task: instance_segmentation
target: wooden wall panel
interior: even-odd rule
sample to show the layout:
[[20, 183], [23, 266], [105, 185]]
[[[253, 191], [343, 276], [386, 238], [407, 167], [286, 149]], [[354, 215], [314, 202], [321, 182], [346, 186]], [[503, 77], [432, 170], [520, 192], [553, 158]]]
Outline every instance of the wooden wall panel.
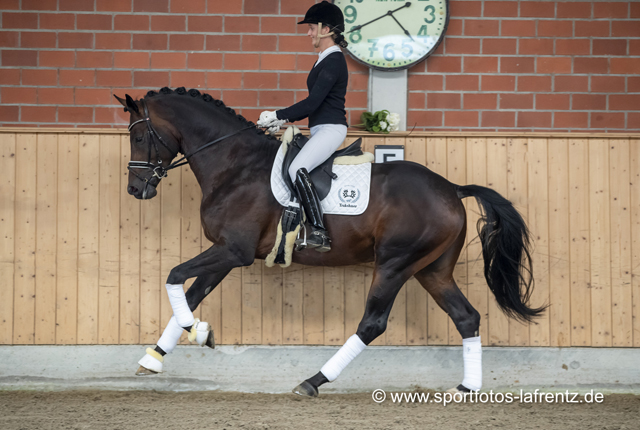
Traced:
[[[173, 171], [160, 185], [158, 198], [139, 202], [126, 193], [129, 138], [125, 133], [24, 131], [0, 130], [0, 238], [0, 272], [7, 281], [0, 292], [0, 344], [66, 344], [155, 343], [172, 313], [164, 285], [171, 269], [211, 246], [201, 230], [199, 212], [201, 192], [189, 168]], [[548, 302], [551, 308], [533, 325], [521, 325], [503, 316], [486, 284], [475, 225], [479, 216], [476, 202], [466, 198], [469, 245], [463, 251], [454, 273], [458, 285], [482, 315], [481, 332], [485, 344], [523, 346], [640, 346], [640, 235], [640, 139], [636, 136], [541, 135], [531, 136], [438, 134], [414, 134], [410, 136], [365, 136], [364, 147], [369, 151], [382, 144], [405, 144], [406, 159], [423, 164], [457, 184], [473, 183], [490, 187], [510, 199], [527, 220], [534, 242], [533, 260], [536, 283], [532, 307]], [[373, 275], [372, 264], [333, 268], [299, 266], [266, 268], [260, 260], [249, 267], [234, 269], [194, 313], [214, 326], [218, 344], [317, 344], [340, 345], [357, 330]], [[456, 345], [461, 342], [457, 329], [413, 277], [398, 294], [386, 332], [372, 345]]]

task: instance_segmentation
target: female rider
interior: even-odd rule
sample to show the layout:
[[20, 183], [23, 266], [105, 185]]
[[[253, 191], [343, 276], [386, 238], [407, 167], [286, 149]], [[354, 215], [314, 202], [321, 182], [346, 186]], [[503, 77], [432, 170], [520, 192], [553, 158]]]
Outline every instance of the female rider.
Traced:
[[288, 108], [275, 111], [265, 111], [261, 113], [258, 126], [269, 128], [269, 133], [274, 133], [286, 122], [294, 122], [309, 117], [310, 138], [290, 166], [289, 173], [307, 217], [312, 227], [312, 232], [307, 239], [307, 247], [315, 249], [322, 253], [331, 250], [331, 242], [324, 224], [321, 205], [316, 191], [308, 173], [327, 160], [343, 142], [347, 133], [345, 102], [348, 80], [348, 71], [346, 61], [340, 47], [346, 47], [347, 43], [341, 33], [344, 32], [344, 17], [339, 7], [326, 1], [311, 6], [303, 20], [297, 24], [309, 24], [307, 35], [311, 37], [313, 46], [320, 50], [318, 59], [307, 77], [308, 97]]

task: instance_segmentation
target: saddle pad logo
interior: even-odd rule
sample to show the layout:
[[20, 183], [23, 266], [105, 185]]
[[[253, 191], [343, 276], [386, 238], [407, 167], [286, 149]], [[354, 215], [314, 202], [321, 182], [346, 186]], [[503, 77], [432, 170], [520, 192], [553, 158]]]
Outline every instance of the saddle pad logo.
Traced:
[[361, 196], [361, 192], [359, 188], [352, 185], [346, 185], [338, 189], [338, 197], [340, 201], [340, 207], [357, 207], [357, 203]]

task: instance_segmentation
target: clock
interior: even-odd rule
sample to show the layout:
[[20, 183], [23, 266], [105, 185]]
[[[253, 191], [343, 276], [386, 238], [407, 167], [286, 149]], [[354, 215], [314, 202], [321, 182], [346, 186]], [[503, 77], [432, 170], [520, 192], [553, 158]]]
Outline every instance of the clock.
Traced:
[[333, 0], [334, 4], [340, 7], [345, 17], [345, 38], [349, 44], [347, 50], [355, 60], [377, 70], [392, 71], [408, 68], [423, 60], [433, 52], [443, 39], [449, 20], [448, 0]]

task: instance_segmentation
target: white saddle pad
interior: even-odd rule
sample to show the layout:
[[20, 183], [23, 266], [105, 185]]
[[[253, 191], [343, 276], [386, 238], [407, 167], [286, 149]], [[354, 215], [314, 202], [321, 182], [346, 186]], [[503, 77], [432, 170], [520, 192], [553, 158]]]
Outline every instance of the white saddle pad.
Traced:
[[[321, 203], [324, 214], [347, 215], [359, 215], [365, 212], [369, 202], [371, 175], [371, 163], [373, 155], [365, 152], [367, 162], [359, 164], [338, 164], [357, 157], [339, 157], [333, 166], [333, 173], [337, 174], [337, 179], [332, 180], [330, 191]], [[272, 168], [271, 177], [271, 188], [274, 196], [282, 206], [288, 206], [291, 199], [290, 192], [282, 177], [282, 166], [286, 149], [284, 142], [279, 149]]]

